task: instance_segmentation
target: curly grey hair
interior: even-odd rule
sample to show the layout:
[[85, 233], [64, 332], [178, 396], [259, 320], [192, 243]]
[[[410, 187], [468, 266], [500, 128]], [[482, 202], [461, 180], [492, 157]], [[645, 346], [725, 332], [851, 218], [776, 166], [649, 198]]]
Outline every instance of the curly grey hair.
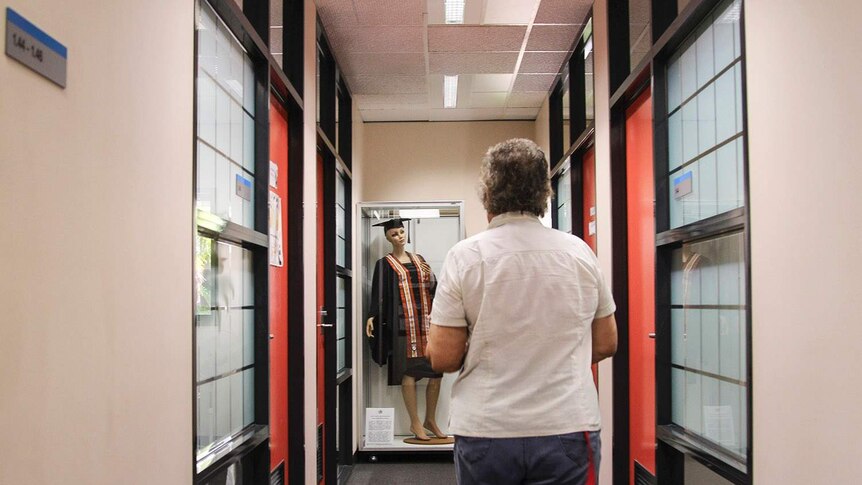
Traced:
[[495, 215], [511, 212], [529, 212], [540, 217], [545, 214], [551, 191], [548, 162], [544, 154], [537, 144], [527, 139], [511, 139], [489, 148], [482, 161], [479, 184], [479, 197], [488, 213]]

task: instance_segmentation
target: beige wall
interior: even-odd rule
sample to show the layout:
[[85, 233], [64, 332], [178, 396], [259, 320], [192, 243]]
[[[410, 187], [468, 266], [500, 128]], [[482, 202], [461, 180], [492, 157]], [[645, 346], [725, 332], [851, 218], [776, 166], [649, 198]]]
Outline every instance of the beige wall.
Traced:
[[0, 296], [0, 425], [5, 438], [0, 441], [0, 483], [21, 485], [48, 483], [106, 484], [190, 484], [192, 479], [192, 321], [192, 200], [193, 2], [120, 2], [29, 0], [13, 7], [68, 47], [68, 87], [64, 91], [5, 55], [0, 58]]
[[468, 236], [484, 230], [487, 225], [485, 213], [477, 194], [478, 173], [482, 157], [490, 146], [514, 137], [534, 138], [534, 121], [488, 121], [484, 122], [422, 122], [400, 123], [365, 123], [364, 128], [364, 141], [361, 188], [364, 201], [396, 201], [465, 200], [466, 230]]
[[862, 196], [859, 189], [862, 171], [859, 161], [862, 144], [858, 110], [862, 103], [858, 82], [862, 75], [856, 19], [862, 15], [862, 6], [854, 0], [840, 0], [826, 4], [797, 0], [778, 7], [770, 2], [751, 0], [745, 6], [746, 35], [752, 242], [754, 483], [855, 483], [862, 474], [862, 414], [859, 409], [862, 374], [858, 373], [862, 324], [862, 299], [859, 295], [862, 261], [858, 254], [862, 244]]

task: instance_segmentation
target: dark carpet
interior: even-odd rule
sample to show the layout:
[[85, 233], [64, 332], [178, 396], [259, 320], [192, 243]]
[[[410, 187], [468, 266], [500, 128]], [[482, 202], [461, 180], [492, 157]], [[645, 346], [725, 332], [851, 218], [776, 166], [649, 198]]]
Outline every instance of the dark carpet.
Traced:
[[427, 462], [410, 463], [401, 462], [397, 463], [357, 463], [353, 468], [346, 485], [386, 485], [390, 484], [405, 485], [452, 485], [456, 484], [454, 467], [453, 463]]

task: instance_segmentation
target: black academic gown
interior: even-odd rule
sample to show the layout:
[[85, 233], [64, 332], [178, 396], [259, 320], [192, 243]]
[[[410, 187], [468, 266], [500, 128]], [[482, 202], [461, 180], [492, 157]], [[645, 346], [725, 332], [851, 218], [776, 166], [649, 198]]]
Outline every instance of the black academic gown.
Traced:
[[[426, 357], [407, 359], [406, 343], [407, 339], [400, 290], [400, 279], [385, 257], [376, 262], [373, 276], [369, 318], [374, 318], [374, 333], [369, 339], [372, 360], [380, 366], [388, 365], [388, 385], [400, 385], [402, 377], [406, 374], [420, 379], [424, 377], [441, 377], [443, 375], [432, 371]], [[408, 270], [411, 288], [416, 304], [416, 318], [426, 311], [430, 313], [430, 309], [422, 309], [418, 269], [411, 263], [402, 263]], [[432, 273], [428, 301], [432, 301], [436, 288], [436, 279]], [[426, 261], [419, 255], [415, 255], [419, 261]]]

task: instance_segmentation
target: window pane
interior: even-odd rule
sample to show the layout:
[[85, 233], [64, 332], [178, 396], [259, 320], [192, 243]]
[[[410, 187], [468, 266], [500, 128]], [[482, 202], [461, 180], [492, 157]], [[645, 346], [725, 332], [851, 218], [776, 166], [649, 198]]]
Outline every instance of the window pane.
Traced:
[[562, 139], [563, 143], [562, 148], [562, 153], [566, 153], [571, 146], [573, 140], [571, 138], [571, 108], [570, 85], [568, 63], [566, 63], [566, 67], [564, 69], [561, 77], [562, 81], [562, 104], [563, 118]]
[[[726, 389], [725, 382], [743, 391], [746, 379], [745, 356], [745, 295], [740, 293], [740, 279], [744, 269], [743, 233], [738, 232], [684, 245], [672, 253], [671, 286], [671, 360], [674, 365], [684, 367], [685, 373], [684, 385], [676, 369], [671, 370], [671, 386], [672, 414], [674, 422], [735, 452], [739, 449], [738, 437], [740, 413], [738, 391], [728, 388], [728, 392], [734, 391], [733, 396], [722, 396], [719, 388]], [[731, 401], [738, 403], [733, 409]]]
[[585, 44], [585, 71], [584, 75], [585, 79], [585, 119], [588, 124], [595, 119], [594, 80], [594, 65], [593, 42], [593, 37], [590, 35]]

